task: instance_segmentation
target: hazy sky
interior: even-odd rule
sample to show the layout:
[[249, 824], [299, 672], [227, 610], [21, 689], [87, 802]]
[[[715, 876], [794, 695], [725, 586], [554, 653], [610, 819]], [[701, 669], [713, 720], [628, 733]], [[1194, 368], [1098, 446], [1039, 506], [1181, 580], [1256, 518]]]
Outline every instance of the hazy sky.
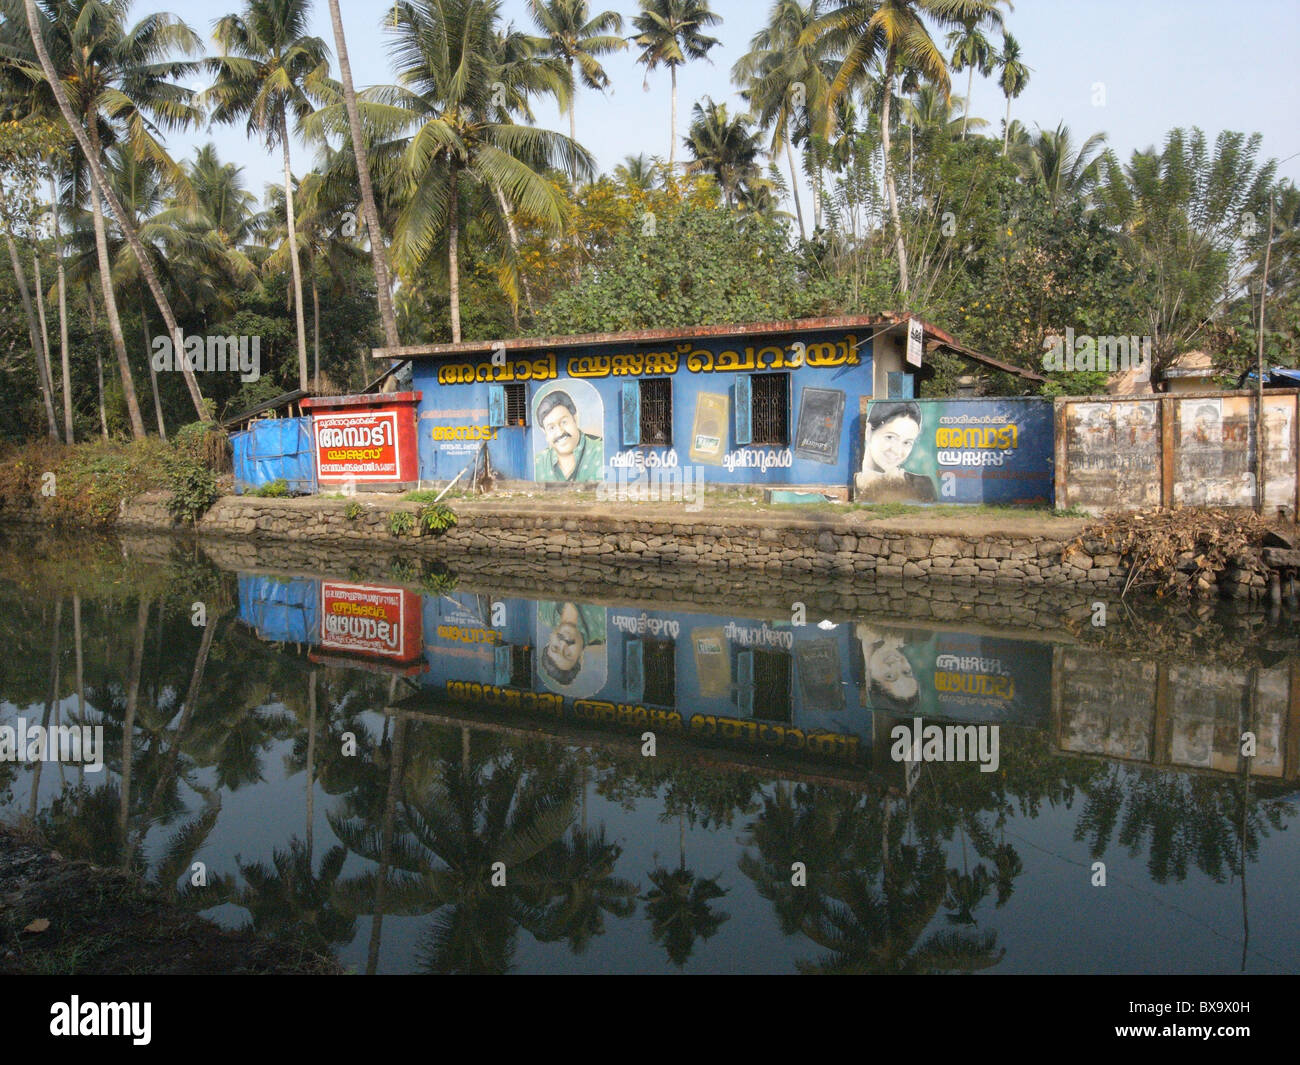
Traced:
[[[1032, 72], [1026, 91], [1013, 103], [1012, 116], [1032, 127], [1054, 128], [1063, 119], [1077, 142], [1101, 131], [1123, 159], [1135, 149], [1158, 145], [1172, 127], [1199, 125], [1211, 138], [1223, 129], [1262, 133], [1261, 157], [1283, 159], [1279, 172], [1300, 184], [1300, 0], [1117, 0], [1018, 0], [1007, 21]], [[602, 171], [614, 168], [627, 154], [668, 155], [669, 75], [664, 67], [649, 75], [649, 92], [642, 89], [644, 74], [631, 49], [604, 60], [613, 88], [604, 95], [584, 90], [577, 103], [578, 139], [593, 152]], [[693, 103], [707, 94], [742, 111], [729, 71], [767, 15], [771, 0], [714, 0], [712, 7], [724, 20], [710, 32], [721, 41], [709, 62], [692, 63], [679, 70], [678, 136], [684, 135]], [[393, 80], [380, 2], [341, 0], [344, 23], [357, 88]], [[215, 140], [222, 158], [243, 164], [251, 187], [260, 194], [266, 182], [281, 182], [281, 162], [244, 138], [242, 127], [171, 137], [172, 150], [184, 156], [205, 139]], [[138, 0], [132, 16], [166, 8], [210, 41], [213, 20], [236, 7], [236, 0]], [[972, 112], [999, 132], [1006, 101], [994, 82], [975, 77]], [[503, 15], [521, 29], [534, 30], [525, 0], [504, 0]], [[538, 124], [567, 133], [568, 123], [550, 103], [538, 107]], [[334, 48], [326, 1], [315, 0], [315, 32]], [[628, 36], [635, 0], [611, 0], [591, 7], [622, 12]], [[308, 151], [297, 143], [294, 161], [296, 173], [310, 169]], [[965, 73], [954, 76], [954, 92], [965, 93]], [[1098, 82], [1104, 89], [1104, 103], [1094, 103]]]

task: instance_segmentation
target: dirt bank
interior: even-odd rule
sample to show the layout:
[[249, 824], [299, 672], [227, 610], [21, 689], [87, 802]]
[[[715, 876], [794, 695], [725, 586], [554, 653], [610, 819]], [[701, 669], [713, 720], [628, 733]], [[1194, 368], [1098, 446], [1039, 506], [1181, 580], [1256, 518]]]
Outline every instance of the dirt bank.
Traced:
[[243, 931], [225, 931], [202, 917], [184, 911], [134, 874], [65, 859], [42, 844], [37, 835], [0, 824], [0, 975], [242, 974], [249, 973], [338, 974], [343, 971], [333, 958]]

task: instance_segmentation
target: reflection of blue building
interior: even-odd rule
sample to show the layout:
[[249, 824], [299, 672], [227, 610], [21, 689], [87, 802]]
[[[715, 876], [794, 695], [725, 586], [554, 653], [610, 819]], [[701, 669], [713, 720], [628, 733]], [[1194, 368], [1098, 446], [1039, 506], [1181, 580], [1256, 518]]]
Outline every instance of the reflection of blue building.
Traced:
[[[418, 684], [447, 702], [490, 708], [508, 720], [511, 712], [639, 733], [649, 729], [695, 740], [845, 764], [868, 761], [881, 725], [918, 715], [930, 720], [1046, 724], [1049, 712], [1050, 646], [992, 637], [849, 622], [796, 625], [784, 620], [492, 596], [473, 592], [423, 596], [404, 588], [314, 579], [247, 576], [240, 578], [240, 615], [263, 639], [307, 644], [314, 660], [345, 664], [350, 662], [418, 676]], [[398, 656], [325, 637], [320, 604], [347, 603], [360, 596], [370, 614], [392, 598], [394, 619], [404, 619], [405, 649]]]
[[[850, 623], [793, 625], [786, 621], [624, 607], [581, 607], [602, 613], [601, 642], [583, 643], [581, 670], [560, 680], [547, 664], [555, 628], [563, 623], [563, 604], [464, 594], [426, 599], [424, 627], [429, 668], [420, 683], [451, 700], [611, 726], [664, 729], [696, 738], [856, 763], [870, 755], [875, 713], [962, 721], [1045, 723], [1052, 652], [1047, 646], [960, 633], [889, 629], [902, 657], [883, 664], [868, 653], [881, 629], [864, 630]], [[885, 683], [872, 683], [871, 670], [891, 670]], [[581, 626], [587, 634], [598, 630], [589, 618]]]

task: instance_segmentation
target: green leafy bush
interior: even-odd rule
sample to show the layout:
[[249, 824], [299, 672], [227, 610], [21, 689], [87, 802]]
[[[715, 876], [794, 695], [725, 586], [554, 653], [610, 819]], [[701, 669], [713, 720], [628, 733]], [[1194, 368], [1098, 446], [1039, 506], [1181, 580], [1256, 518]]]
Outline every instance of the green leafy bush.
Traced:
[[170, 477], [171, 498], [168, 503], [168, 509], [176, 520], [196, 523], [218, 498], [219, 494], [215, 475], [208, 467], [188, 457], [178, 457], [173, 462]]
[[389, 532], [394, 536], [401, 536], [409, 533], [415, 528], [415, 517], [409, 511], [395, 511], [390, 514], [388, 521]]
[[249, 494], [263, 498], [282, 498], [290, 495], [289, 487], [286, 479], [277, 479], [259, 487]]
[[418, 512], [418, 519], [420, 527], [428, 533], [441, 533], [458, 524], [457, 516], [450, 506], [444, 503], [423, 505]]
[[357, 500], [350, 500], [346, 505], [344, 509], [344, 517], [350, 521], [354, 521], [361, 517], [365, 510], [364, 505]]

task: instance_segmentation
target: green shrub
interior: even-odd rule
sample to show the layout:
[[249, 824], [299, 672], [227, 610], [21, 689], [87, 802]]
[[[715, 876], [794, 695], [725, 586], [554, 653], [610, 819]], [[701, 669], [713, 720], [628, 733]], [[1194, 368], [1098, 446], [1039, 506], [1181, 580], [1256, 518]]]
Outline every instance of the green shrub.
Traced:
[[346, 505], [344, 509], [344, 517], [350, 521], [354, 521], [361, 517], [365, 510], [364, 505], [357, 500], [350, 500]]
[[391, 513], [388, 520], [388, 526], [390, 533], [394, 536], [401, 536], [412, 531], [415, 526], [415, 518], [410, 512], [398, 510]]
[[250, 494], [257, 497], [266, 498], [281, 498], [290, 496], [288, 482], [284, 479], [277, 479], [255, 489]]
[[419, 526], [428, 533], [441, 533], [458, 524], [458, 519], [451, 507], [444, 503], [422, 505], [418, 513]]
[[196, 462], [217, 473], [228, 472], [232, 469], [232, 449], [228, 433], [213, 422], [195, 422], [183, 426], [174, 432], [171, 441], [178, 455]]
[[175, 519], [195, 523], [219, 497], [215, 474], [206, 466], [188, 457], [178, 457], [173, 460], [170, 479], [171, 498], [167, 506]]

